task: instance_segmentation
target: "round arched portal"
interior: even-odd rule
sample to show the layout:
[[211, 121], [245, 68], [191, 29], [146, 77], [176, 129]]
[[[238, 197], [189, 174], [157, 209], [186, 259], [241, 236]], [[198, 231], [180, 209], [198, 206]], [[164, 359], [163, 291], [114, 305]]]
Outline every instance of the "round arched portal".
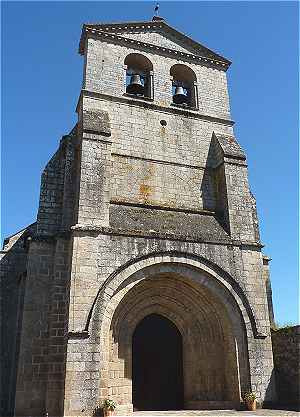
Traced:
[[[215, 279], [200, 271], [184, 265], [170, 263], [146, 268], [138, 275], [133, 274], [119, 284], [110, 297], [103, 312], [100, 341], [104, 344], [100, 347], [103, 352], [108, 352], [108, 356], [104, 355], [103, 371], [109, 373], [109, 378], [102, 383], [109, 395], [113, 395], [119, 405], [119, 410], [130, 411], [132, 407], [155, 410], [158, 406], [154, 398], [145, 400], [136, 393], [136, 384], [137, 374], [144, 371], [136, 369], [143, 354], [139, 349], [139, 343], [135, 343], [135, 337], [141, 325], [147, 341], [155, 336], [154, 330], [148, 327], [148, 334], [146, 338], [147, 327], [143, 325], [151, 315], [158, 315], [172, 323], [180, 334], [182, 346], [182, 382], [177, 383], [183, 390], [183, 401], [179, 404], [173, 404], [172, 408], [200, 409], [215, 408], [232, 408], [240, 406], [240, 390], [248, 386], [249, 374], [246, 344], [246, 333], [241, 313], [228, 291], [217, 283]], [[167, 391], [168, 387], [165, 383], [160, 389], [162, 397]], [[149, 359], [149, 366], [156, 366], [155, 359]], [[171, 347], [166, 346], [166, 350], [172, 355]], [[150, 379], [153, 383], [156, 375], [152, 375]], [[177, 388], [173, 388], [170, 397], [174, 394]], [[170, 406], [161, 404], [162, 409]]]

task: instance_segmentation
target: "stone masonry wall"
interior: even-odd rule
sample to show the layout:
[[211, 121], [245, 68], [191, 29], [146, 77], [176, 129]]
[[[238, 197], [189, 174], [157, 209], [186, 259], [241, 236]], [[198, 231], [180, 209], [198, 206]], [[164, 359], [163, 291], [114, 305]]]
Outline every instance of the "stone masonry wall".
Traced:
[[38, 240], [34, 238], [30, 244], [27, 268], [26, 290], [24, 298], [24, 306], [22, 314], [22, 328], [20, 338], [20, 354], [18, 364], [15, 410], [15, 415], [41, 415], [47, 412], [51, 415], [63, 415], [63, 404], [68, 320], [69, 288], [69, 259], [70, 253], [69, 240], [61, 238], [56, 241], [49, 239]]
[[75, 211], [75, 201], [76, 185], [75, 174], [76, 170], [75, 147], [74, 143], [76, 136], [71, 134], [63, 137], [56, 152], [47, 164], [42, 174], [39, 207], [37, 218], [37, 233], [40, 235], [52, 235], [63, 230], [67, 230], [74, 221]]
[[49, 321], [50, 302], [49, 297], [51, 290], [51, 279], [53, 272], [53, 259], [54, 247], [51, 242], [37, 242], [33, 241], [30, 245], [28, 255], [27, 273], [26, 290], [24, 302], [22, 330], [20, 345], [20, 354], [18, 368], [15, 411], [16, 415], [24, 415], [40, 413], [42, 409], [45, 410], [46, 402], [47, 375], [48, 365], [46, 360], [48, 353]]
[[[83, 97], [82, 108], [87, 109], [94, 109], [100, 111], [108, 111], [111, 129], [112, 148], [110, 152], [124, 155], [176, 163], [204, 168], [207, 164], [207, 159], [213, 131], [228, 134], [233, 134], [232, 124], [200, 119], [194, 112], [177, 111], [172, 108], [154, 108], [149, 105], [144, 107], [138, 100], [125, 99], [116, 102], [111, 98], [100, 95], [95, 97], [87, 96]], [[167, 123], [165, 128], [159, 123], [164, 119]]]
[[215, 210], [215, 197], [213, 180], [209, 172], [207, 174], [203, 169], [175, 166], [170, 164], [156, 163], [140, 160], [136, 160], [126, 157], [122, 157], [115, 155], [112, 160], [113, 168], [113, 174], [111, 180], [111, 200], [119, 202], [129, 202], [139, 204], [147, 204], [168, 207], [176, 207], [182, 209], [197, 210], [206, 209]]
[[1, 378], [0, 383], [1, 415], [6, 416], [12, 415], [14, 406], [16, 379], [16, 373], [19, 353], [20, 331], [22, 323], [22, 310], [26, 278], [26, 269], [27, 255], [25, 251], [11, 251], [1, 253], [0, 262], [1, 270], [0, 274], [1, 284], [0, 294], [1, 312], [0, 332], [1, 344], [1, 371], [0, 369]]
[[[216, 210], [216, 193], [212, 170], [207, 161], [213, 130], [228, 134], [232, 134], [232, 126], [200, 120], [191, 115], [175, 114], [167, 110], [159, 113], [153, 109], [127, 103], [118, 103], [100, 98], [83, 97], [81, 107], [97, 113], [108, 112], [111, 130], [110, 143], [97, 143], [84, 144], [82, 148], [82, 158], [81, 189], [86, 182], [90, 184], [89, 190], [98, 190], [98, 203], [84, 209], [89, 199], [83, 194], [83, 206], [79, 213], [79, 219], [90, 217], [93, 210], [101, 210], [102, 216], [106, 213], [105, 200], [99, 201], [101, 192], [106, 200], [119, 203], [144, 204], [166, 207], [196, 210]], [[86, 170], [90, 167], [94, 174], [102, 168], [102, 181], [109, 179], [109, 184], [97, 185], [91, 183], [96, 181]], [[106, 151], [101, 151], [101, 157], [94, 158], [95, 149], [100, 147]], [[167, 121], [167, 126], [163, 127], [160, 123], [162, 119]], [[107, 164], [106, 160], [110, 161], [110, 169]], [[101, 216], [95, 213], [99, 220]], [[92, 166], [94, 159], [96, 166]], [[102, 158], [104, 163], [99, 164]], [[94, 199], [97, 197], [94, 191]]]
[[272, 332], [272, 337], [274, 361], [275, 368], [276, 382], [279, 403], [283, 405], [297, 406], [300, 407], [300, 360], [299, 362], [300, 354], [300, 325], [297, 326], [284, 328]]

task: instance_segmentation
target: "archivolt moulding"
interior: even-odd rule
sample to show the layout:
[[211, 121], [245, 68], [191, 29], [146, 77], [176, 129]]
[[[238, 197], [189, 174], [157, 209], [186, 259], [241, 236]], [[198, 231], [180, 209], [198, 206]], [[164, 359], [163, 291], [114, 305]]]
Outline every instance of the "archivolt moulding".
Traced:
[[208, 260], [203, 257], [185, 253], [175, 252], [156, 252], [135, 259], [125, 264], [120, 267], [110, 275], [100, 288], [89, 312], [84, 330], [85, 334], [89, 329], [90, 324], [96, 305], [98, 312], [103, 310], [105, 303], [124, 287], [124, 284], [130, 277], [132, 282], [137, 282], [143, 279], [147, 279], [147, 276], [160, 272], [169, 272], [178, 273], [178, 268], [181, 264], [180, 271], [184, 266], [185, 274], [189, 275], [191, 279], [195, 280], [197, 273], [201, 272], [211, 279], [215, 279], [214, 283], [219, 285], [235, 303], [241, 313], [245, 325], [250, 324], [254, 338], [261, 339], [266, 338], [267, 335], [260, 331], [255, 316], [248, 300], [243, 290], [233, 277], [216, 264]]

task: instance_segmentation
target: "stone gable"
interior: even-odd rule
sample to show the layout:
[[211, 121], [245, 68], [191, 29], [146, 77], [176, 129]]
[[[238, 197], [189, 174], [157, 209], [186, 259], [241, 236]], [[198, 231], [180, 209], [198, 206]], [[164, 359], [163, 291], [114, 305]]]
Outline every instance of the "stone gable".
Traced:
[[180, 32], [171, 26], [170, 26], [163, 20], [138, 23], [133, 22], [126, 24], [111, 24], [107, 25], [103, 24], [87, 24], [83, 26], [79, 49], [82, 54], [83, 50], [86, 30], [99, 35], [113, 35], [120, 36], [125, 39], [131, 39], [143, 43], [156, 46], [162, 49], [167, 49], [187, 53], [193, 56], [203, 57], [221, 62], [227, 67], [232, 63], [227, 59], [198, 42]]

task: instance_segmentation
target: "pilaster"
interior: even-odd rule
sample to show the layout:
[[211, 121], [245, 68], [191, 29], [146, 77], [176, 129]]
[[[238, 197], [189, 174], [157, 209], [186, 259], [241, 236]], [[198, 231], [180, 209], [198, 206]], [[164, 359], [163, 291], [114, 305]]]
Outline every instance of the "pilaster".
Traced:
[[83, 97], [79, 107], [79, 129], [81, 137], [80, 162], [80, 182], [79, 191], [78, 214], [77, 222], [79, 225], [108, 226], [109, 222], [109, 189], [110, 171], [111, 149], [111, 133], [109, 121], [109, 117], [107, 112], [87, 107]]

